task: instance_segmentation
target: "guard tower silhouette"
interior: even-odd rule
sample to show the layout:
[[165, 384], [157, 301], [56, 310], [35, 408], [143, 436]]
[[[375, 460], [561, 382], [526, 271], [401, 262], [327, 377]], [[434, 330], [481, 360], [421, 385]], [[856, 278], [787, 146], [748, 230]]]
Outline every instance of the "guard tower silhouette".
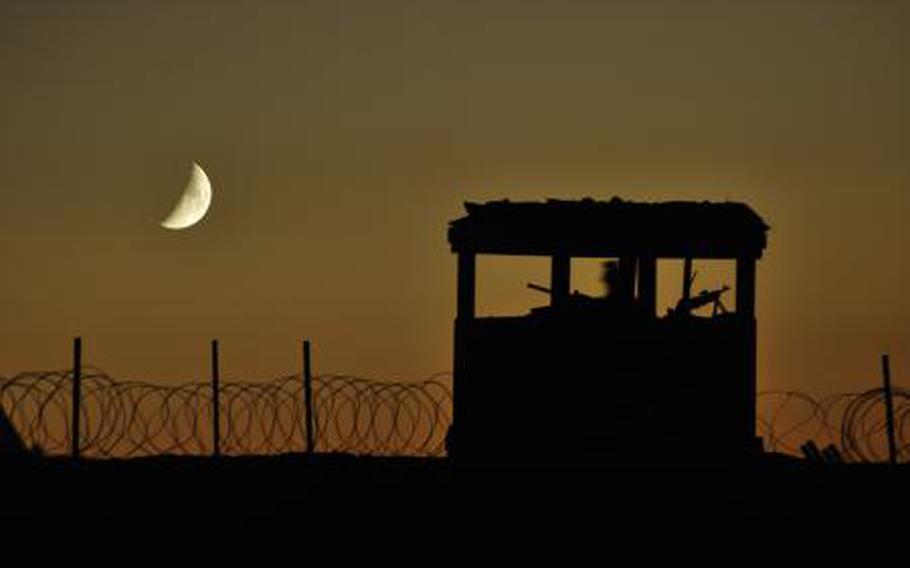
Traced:
[[[457, 309], [454, 334], [454, 413], [449, 439], [449, 453], [461, 461], [639, 462], [724, 460], [739, 457], [756, 448], [756, 338], [755, 293], [756, 263], [765, 249], [768, 226], [752, 209], [741, 203], [676, 202], [640, 203], [617, 199], [568, 201], [465, 203], [467, 215], [451, 222], [447, 237], [457, 258]], [[551, 260], [550, 304], [517, 317], [475, 317], [475, 261], [479, 254], [548, 256]], [[707, 317], [693, 315], [693, 308], [719, 299], [726, 289], [691, 296], [691, 267], [694, 259], [729, 259], [735, 261], [735, 311], [716, 310]], [[618, 258], [618, 310], [615, 304], [571, 294], [570, 267], [572, 257]], [[662, 316], [657, 313], [657, 259], [683, 259], [686, 273], [683, 296], [675, 308]]]

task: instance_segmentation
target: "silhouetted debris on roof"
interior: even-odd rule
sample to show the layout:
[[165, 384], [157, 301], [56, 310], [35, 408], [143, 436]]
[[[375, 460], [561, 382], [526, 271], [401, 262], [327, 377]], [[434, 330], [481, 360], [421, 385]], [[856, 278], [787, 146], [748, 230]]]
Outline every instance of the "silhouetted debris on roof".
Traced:
[[614, 198], [609, 201], [597, 201], [589, 198], [575, 201], [549, 199], [543, 202], [512, 202], [505, 200], [482, 203], [465, 203], [467, 215], [451, 222], [448, 235], [452, 250], [494, 254], [547, 255], [562, 253], [574, 256], [593, 256], [597, 257], [650, 255], [667, 258], [683, 258], [687, 256], [698, 258], [760, 258], [765, 247], [768, 225], [746, 204], [734, 202], [697, 202], [679, 201], [652, 203], [632, 202]]

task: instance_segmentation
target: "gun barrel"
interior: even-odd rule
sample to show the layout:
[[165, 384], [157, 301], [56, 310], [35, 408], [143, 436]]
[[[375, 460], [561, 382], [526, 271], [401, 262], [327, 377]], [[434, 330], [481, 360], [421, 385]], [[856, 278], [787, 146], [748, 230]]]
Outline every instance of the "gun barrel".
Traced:
[[721, 288], [713, 290], [702, 290], [698, 295], [688, 298], [684, 298], [679, 301], [677, 305], [677, 310], [691, 312], [709, 304], [719, 302], [722, 295], [730, 289], [727, 285]]
[[527, 287], [530, 289], [548, 294], [552, 294], [552, 290], [549, 288], [531, 282], [527, 283]]

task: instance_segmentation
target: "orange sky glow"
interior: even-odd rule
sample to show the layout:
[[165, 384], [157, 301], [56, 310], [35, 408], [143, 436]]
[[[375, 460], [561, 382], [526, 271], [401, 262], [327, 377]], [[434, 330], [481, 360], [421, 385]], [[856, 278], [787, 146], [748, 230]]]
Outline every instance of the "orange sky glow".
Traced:
[[[298, 370], [300, 338], [314, 340], [317, 370], [414, 380], [451, 368], [456, 264], [445, 239], [448, 221], [461, 215], [463, 200], [570, 198], [737, 200], [749, 203], [771, 226], [768, 249], [758, 271], [759, 388], [841, 392], [877, 385], [879, 353], [891, 352], [896, 383], [910, 387], [910, 41], [910, 3], [894, 1], [718, 2], [578, 2], [498, 0], [487, 2], [117, 2], [0, 2], [0, 116], [0, 261], [5, 269], [0, 291], [0, 374], [68, 366], [71, 336], [84, 336], [87, 360], [116, 376], [172, 383], [206, 378], [209, 339], [221, 339], [224, 373], [231, 378], [268, 378]], [[479, 312], [518, 312], [546, 299], [524, 286], [530, 280], [546, 283], [545, 261], [485, 258], [479, 266]], [[215, 194], [208, 216], [193, 229], [171, 233], [158, 225], [177, 198], [194, 160], [210, 174]], [[596, 292], [596, 265], [578, 263], [575, 287]], [[695, 289], [724, 282], [724, 270], [705, 268]], [[679, 280], [671, 266], [660, 282], [669, 291]]]

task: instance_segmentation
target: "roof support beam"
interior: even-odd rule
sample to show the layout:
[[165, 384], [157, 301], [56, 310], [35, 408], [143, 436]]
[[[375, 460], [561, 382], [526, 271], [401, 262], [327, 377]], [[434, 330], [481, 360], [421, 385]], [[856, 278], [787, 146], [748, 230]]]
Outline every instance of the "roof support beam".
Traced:
[[751, 258], [738, 258], [736, 262], [736, 312], [742, 316], [751, 319], [755, 317], [756, 264], [755, 259]]
[[625, 301], [631, 304], [634, 300], [636, 287], [636, 278], [638, 259], [633, 256], [627, 256], [619, 258], [619, 293], [621, 298]]
[[639, 259], [638, 278], [638, 300], [642, 309], [650, 316], [657, 316], [657, 265], [655, 257], [643, 257]]
[[571, 260], [569, 256], [561, 253], [557, 253], [551, 257], [551, 273], [550, 277], [551, 287], [551, 305], [556, 306], [565, 305], [568, 301], [570, 293], [571, 267]]
[[460, 319], [473, 319], [475, 315], [476, 289], [476, 255], [472, 252], [460, 252], [457, 257], [458, 259], [457, 272], [457, 317]]

